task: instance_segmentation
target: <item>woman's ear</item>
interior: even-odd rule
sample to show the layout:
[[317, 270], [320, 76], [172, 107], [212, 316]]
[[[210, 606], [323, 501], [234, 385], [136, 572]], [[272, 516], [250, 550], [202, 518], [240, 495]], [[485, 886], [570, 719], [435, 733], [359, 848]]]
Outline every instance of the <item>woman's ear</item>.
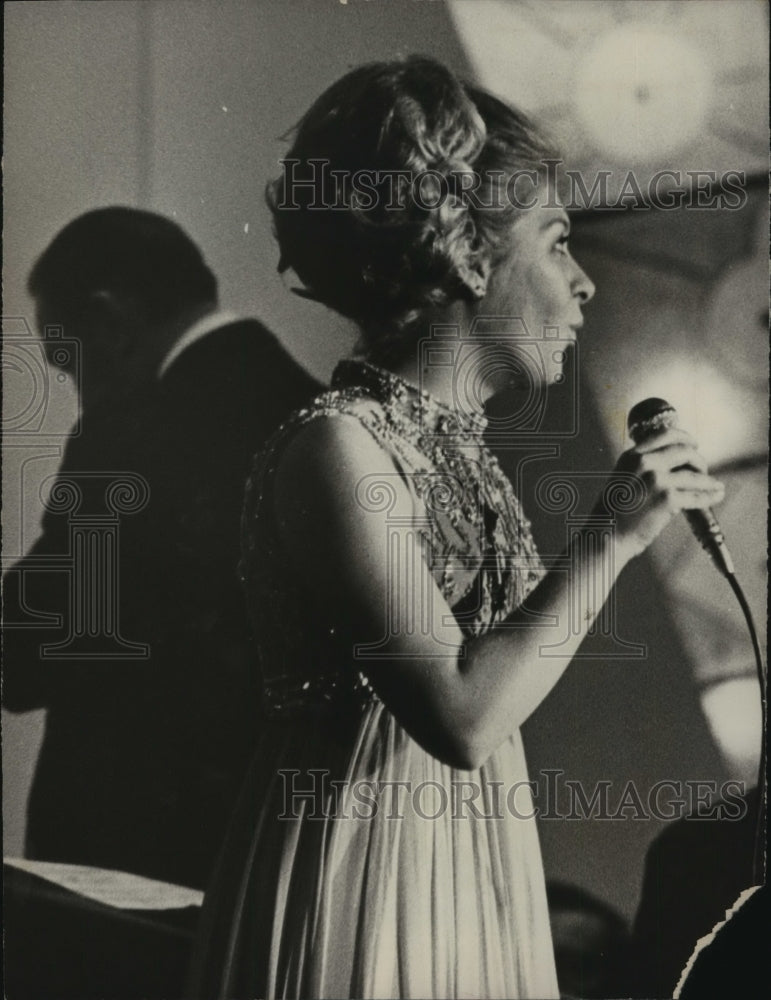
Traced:
[[492, 268], [489, 262], [485, 259], [479, 259], [470, 264], [465, 264], [458, 269], [458, 277], [470, 298], [474, 301], [479, 301], [485, 297]]

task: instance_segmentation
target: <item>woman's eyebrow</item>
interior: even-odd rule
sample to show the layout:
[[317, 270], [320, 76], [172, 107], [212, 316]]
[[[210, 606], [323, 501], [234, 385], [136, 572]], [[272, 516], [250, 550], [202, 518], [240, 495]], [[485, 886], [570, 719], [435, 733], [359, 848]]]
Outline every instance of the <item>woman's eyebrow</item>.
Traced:
[[566, 236], [570, 235], [571, 227], [569, 217], [565, 214], [560, 214], [549, 219], [543, 223], [541, 228], [544, 233], [548, 233], [552, 227], [559, 226], [563, 229]]

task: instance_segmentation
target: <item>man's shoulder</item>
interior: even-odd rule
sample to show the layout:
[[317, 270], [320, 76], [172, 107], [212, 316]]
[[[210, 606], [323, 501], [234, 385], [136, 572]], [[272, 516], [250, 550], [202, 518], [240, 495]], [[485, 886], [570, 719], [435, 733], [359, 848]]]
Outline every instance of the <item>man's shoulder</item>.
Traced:
[[256, 320], [239, 320], [208, 332], [178, 357], [160, 380], [155, 416], [161, 441], [180, 438], [181, 449], [202, 448], [225, 459], [227, 454], [241, 450], [250, 454], [259, 449], [270, 434], [294, 411], [318, 394], [321, 387], [291, 356], [272, 333]]
[[215, 360], [219, 365], [226, 365], [234, 362], [245, 356], [257, 357], [269, 354], [288, 354], [277, 338], [263, 323], [253, 318], [233, 318], [209, 329], [194, 341], [185, 347], [170, 366], [165, 377], [169, 377], [205, 359], [209, 361]]
[[162, 386], [172, 388], [177, 384], [198, 380], [208, 385], [225, 382], [235, 389], [239, 387], [253, 391], [256, 381], [268, 384], [277, 379], [287, 381], [315, 392], [317, 384], [291, 355], [272, 332], [257, 319], [245, 318], [231, 321], [211, 329], [183, 351], [160, 380]]

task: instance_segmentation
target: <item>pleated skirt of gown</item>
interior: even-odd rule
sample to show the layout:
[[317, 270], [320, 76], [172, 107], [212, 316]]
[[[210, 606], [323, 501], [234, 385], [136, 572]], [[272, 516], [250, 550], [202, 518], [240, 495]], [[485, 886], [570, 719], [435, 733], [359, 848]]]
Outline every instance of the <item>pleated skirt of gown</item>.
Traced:
[[472, 772], [455, 770], [432, 757], [410, 738], [378, 699], [344, 720], [322, 714], [269, 724], [248, 779], [206, 901], [195, 975], [197, 996], [210, 1000], [266, 998], [516, 998], [559, 997], [538, 837], [532, 810], [522, 743], [518, 734], [504, 744], [483, 767]]

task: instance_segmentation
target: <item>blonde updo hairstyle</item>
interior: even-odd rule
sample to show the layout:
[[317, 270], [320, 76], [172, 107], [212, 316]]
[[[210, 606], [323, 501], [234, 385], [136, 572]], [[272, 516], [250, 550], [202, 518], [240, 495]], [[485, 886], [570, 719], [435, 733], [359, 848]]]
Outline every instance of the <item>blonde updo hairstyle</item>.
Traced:
[[356, 322], [362, 331], [364, 353], [372, 360], [392, 359], [411, 347], [425, 309], [461, 298], [478, 298], [484, 294], [484, 276], [505, 253], [517, 208], [506, 196], [508, 179], [518, 170], [544, 171], [544, 161], [557, 156], [555, 150], [525, 115], [483, 91], [459, 81], [446, 67], [431, 58], [414, 56], [403, 60], [365, 65], [350, 72], [321, 95], [297, 125], [282, 176], [268, 185], [266, 195], [280, 249], [279, 273], [291, 268], [305, 286], [297, 293], [321, 302]]

